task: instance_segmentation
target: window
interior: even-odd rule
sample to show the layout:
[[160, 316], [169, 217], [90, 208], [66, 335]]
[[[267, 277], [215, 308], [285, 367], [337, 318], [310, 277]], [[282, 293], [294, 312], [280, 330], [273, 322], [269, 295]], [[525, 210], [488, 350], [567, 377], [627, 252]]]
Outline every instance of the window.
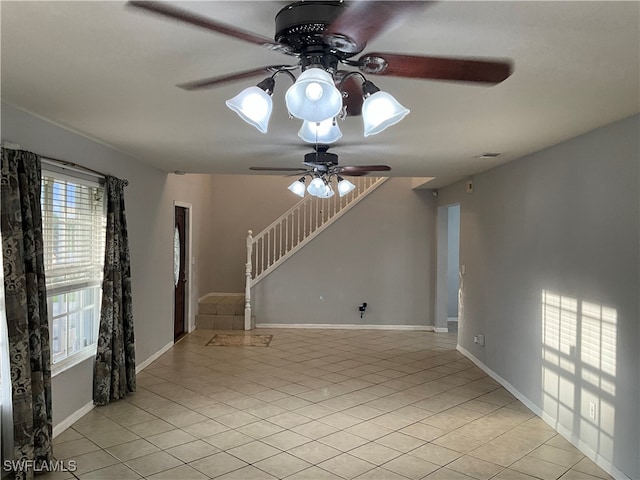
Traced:
[[104, 211], [104, 188], [95, 182], [48, 170], [43, 170], [41, 199], [43, 223], [44, 255], [53, 369], [54, 373], [94, 354], [97, 340], [103, 270], [106, 219]]
[[[8, 345], [6, 312], [4, 290], [3, 265], [3, 256], [0, 252], [0, 458], [3, 462], [7, 459], [12, 458], [13, 448], [11, 431], [9, 430], [13, 428], [13, 421], [11, 407], [11, 386], [9, 364], [9, 350]], [[8, 477], [9, 472], [2, 469], [0, 476], [2, 478]]]

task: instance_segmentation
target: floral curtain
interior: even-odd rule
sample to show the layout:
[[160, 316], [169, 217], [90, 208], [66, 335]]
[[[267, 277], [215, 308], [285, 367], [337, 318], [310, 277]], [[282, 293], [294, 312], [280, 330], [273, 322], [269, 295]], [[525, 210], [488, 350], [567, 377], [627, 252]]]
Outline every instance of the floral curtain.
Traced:
[[94, 405], [103, 405], [119, 399], [136, 390], [134, 334], [132, 303], [130, 261], [124, 199], [124, 188], [128, 182], [107, 175], [105, 189], [105, 198], [107, 205], [107, 218], [104, 275], [102, 287], [102, 302], [97, 351], [94, 369], [93, 392]]
[[[42, 223], [40, 198], [41, 192], [41, 169], [40, 158], [35, 154], [25, 151], [1, 148], [0, 224], [1, 228], [5, 298], [10, 364], [14, 435], [14, 460], [36, 466], [52, 460], [52, 427], [50, 345], [43, 250]], [[33, 467], [15, 473], [15, 478], [33, 478]]]

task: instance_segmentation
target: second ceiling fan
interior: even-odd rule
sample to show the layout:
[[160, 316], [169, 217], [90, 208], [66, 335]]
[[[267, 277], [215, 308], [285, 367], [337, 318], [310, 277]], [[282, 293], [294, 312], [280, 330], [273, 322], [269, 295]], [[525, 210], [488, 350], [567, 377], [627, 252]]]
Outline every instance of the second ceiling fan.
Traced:
[[303, 167], [273, 167], [255, 166], [248, 168], [253, 171], [274, 172], [287, 172], [289, 176], [302, 175], [300, 179], [294, 182], [287, 188], [300, 197], [304, 197], [307, 176], [311, 178], [310, 184], [306, 187], [306, 191], [312, 195], [321, 198], [329, 198], [334, 195], [331, 185], [332, 180], [336, 181], [340, 198], [355, 189], [356, 185], [343, 178], [342, 175], [358, 177], [366, 175], [371, 172], [388, 172], [392, 168], [386, 165], [361, 165], [339, 166], [338, 155], [328, 152], [328, 145], [316, 145], [313, 152], [304, 155]]

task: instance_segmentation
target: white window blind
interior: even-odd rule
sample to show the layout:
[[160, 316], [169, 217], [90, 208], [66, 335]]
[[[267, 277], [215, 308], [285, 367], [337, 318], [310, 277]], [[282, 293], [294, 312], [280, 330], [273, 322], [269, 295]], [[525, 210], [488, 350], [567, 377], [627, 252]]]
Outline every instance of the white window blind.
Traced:
[[76, 290], [83, 287], [101, 284], [103, 272], [106, 218], [104, 211], [104, 188], [97, 183], [43, 170], [41, 199], [43, 223], [44, 254], [47, 290], [49, 295]]

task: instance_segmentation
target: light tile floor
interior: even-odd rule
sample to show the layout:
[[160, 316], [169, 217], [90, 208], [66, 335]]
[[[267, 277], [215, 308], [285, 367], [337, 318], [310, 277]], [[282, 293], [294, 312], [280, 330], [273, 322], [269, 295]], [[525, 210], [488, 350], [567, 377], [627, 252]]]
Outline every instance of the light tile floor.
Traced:
[[258, 333], [274, 334], [270, 347], [227, 347], [205, 346], [215, 332], [200, 329], [187, 336], [138, 376], [138, 392], [118, 402], [93, 410], [54, 440], [55, 458], [78, 461], [76, 474], [46, 474], [39, 479], [157, 479], [194, 480], [211, 478], [249, 480], [284, 478], [294, 480], [355, 479], [439, 480], [532, 479], [594, 480], [611, 478], [456, 350], [456, 333], [332, 330], [262, 330]]

